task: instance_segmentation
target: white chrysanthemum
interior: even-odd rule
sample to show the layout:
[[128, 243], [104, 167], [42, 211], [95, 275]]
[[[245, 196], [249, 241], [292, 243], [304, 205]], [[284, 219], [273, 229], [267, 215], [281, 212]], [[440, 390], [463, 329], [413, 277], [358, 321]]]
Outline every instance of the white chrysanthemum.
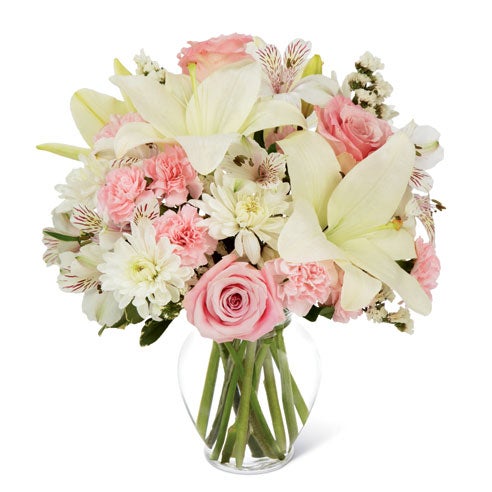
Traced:
[[192, 204], [198, 207], [210, 217], [204, 221], [209, 228], [209, 234], [216, 239], [224, 239], [228, 237], [235, 237], [235, 248], [238, 254], [247, 256], [251, 263], [257, 264], [261, 257], [261, 241], [276, 249], [278, 237], [283, 226], [290, 208], [290, 203], [287, 194], [290, 186], [286, 183], [280, 183], [276, 189], [262, 189], [256, 183], [249, 181], [230, 180], [225, 177], [220, 185], [211, 184], [211, 195], [203, 194], [201, 200], [191, 200]]
[[174, 252], [174, 247], [167, 238], [163, 236], [157, 243], [155, 237], [155, 231], [150, 220], [141, 219], [137, 224], [132, 224], [131, 234], [126, 234], [114, 244], [114, 252], [109, 252], [103, 255], [104, 261], [98, 268], [103, 274], [100, 278], [103, 291], [113, 291], [120, 308], [125, 308], [128, 304], [133, 303], [142, 318], [152, 317], [158, 320], [163, 308], [170, 302], [178, 302], [186, 282], [193, 274], [193, 269], [181, 266], [181, 260]]
[[104, 159], [99, 159], [92, 156], [81, 156], [84, 166], [73, 170], [69, 173], [66, 179], [66, 183], [57, 185], [55, 189], [60, 193], [60, 197], [65, 200], [56, 208], [56, 212], [68, 212], [75, 206], [82, 204], [92, 209], [96, 208], [97, 202], [97, 192], [104, 183], [107, 172], [110, 170], [111, 166], [110, 162]]

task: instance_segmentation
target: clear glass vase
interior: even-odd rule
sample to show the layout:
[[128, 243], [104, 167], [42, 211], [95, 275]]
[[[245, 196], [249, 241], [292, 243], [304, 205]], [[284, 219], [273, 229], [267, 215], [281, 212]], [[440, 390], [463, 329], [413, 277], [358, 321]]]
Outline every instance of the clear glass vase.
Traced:
[[317, 394], [320, 378], [320, 365], [317, 350], [307, 330], [296, 318], [289, 315], [286, 322], [255, 342], [237, 340], [220, 344], [201, 337], [195, 328], [184, 343], [180, 353], [178, 372], [180, 388], [187, 410], [205, 444], [205, 455], [211, 464], [226, 471], [249, 474], [271, 471], [282, 467], [292, 458], [294, 450], [293, 445], [306, 422]]

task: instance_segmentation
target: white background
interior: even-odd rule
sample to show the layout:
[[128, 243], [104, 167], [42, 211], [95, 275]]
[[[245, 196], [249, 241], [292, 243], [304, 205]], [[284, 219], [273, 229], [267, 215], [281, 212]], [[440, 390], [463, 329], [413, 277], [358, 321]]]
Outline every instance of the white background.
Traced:
[[[257, 1], [149, 2], [61, 2], [46, 0], [38, 2], [10, 2], [1, 16], [1, 189], [0, 490], [7, 492], [113, 491], [214, 490], [297, 490], [301, 487], [333, 491], [492, 491], [492, 364], [490, 223], [491, 68], [489, 19], [479, 1], [440, 2], [319, 2], [277, 2]], [[41, 228], [50, 223], [50, 211], [59, 202], [53, 187], [72, 169], [74, 162], [34, 150], [35, 144], [51, 140], [82, 145], [69, 113], [69, 99], [76, 88], [87, 87], [116, 94], [108, 81], [115, 55], [131, 67], [133, 55], [143, 48], [169, 70], [177, 70], [175, 55], [188, 39], [200, 40], [232, 32], [251, 33], [284, 47], [294, 36], [309, 39], [325, 61], [325, 72], [336, 70], [341, 80], [355, 59], [368, 49], [386, 62], [385, 78], [396, 87], [391, 100], [401, 115], [395, 122], [401, 126], [411, 119], [440, 129], [447, 157], [434, 171], [434, 195], [449, 207], [437, 217], [437, 244], [443, 267], [439, 287], [434, 293], [434, 312], [427, 318], [417, 317], [414, 337], [362, 320], [344, 326], [323, 322], [311, 327], [324, 367], [319, 396], [308, 424], [297, 444], [297, 456], [286, 468], [268, 475], [245, 477], [218, 472], [204, 461], [201, 443], [186, 413], [177, 387], [176, 366], [179, 347], [191, 328], [176, 322], [159, 342], [148, 348], [139, 348], [137, 328], [97, 335], [98, 326], [86, 320], [80, 309], [81, 298], [58, 291], [55, 268], [47, 269], [42, 262]]]

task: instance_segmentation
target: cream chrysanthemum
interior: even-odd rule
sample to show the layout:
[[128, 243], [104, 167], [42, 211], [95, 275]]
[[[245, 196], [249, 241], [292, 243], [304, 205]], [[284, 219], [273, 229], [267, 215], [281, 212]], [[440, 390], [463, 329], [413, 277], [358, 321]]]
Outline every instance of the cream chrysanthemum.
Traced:
[[193, 274], [193, 269], [181, 266], [181, 260], [174, 252], [174, 247], [167, 238], [163, 237], [156, 241], [154, 228], [149, 220], [143, 219], [136, 224], [132, 224], [131, 234], [126, 234], [114, 244], [114, 252], [109, 252], [104, 255], [104, 263], [97, 267], [103, 273], [100, 278], [103, 291], [112, 291], [121, 309], [131, 303], [136, 307], [139, 314], [143, 319], [151, 316], [158, 320], [162, 310], [169, 302], [178, 302], [186, 282]]

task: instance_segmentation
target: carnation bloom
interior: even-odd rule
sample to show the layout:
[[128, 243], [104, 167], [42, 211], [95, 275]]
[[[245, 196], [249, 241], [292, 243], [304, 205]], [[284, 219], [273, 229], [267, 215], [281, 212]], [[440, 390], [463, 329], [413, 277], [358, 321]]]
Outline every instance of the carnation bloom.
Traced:
[[173, 208], [186, 202], [189, 193], [194, 198], [198, 198], [202, 191], [202, 186], [196, 172], [190, 164], [182, 147], [176, 145], [166, 147], [165, 151], [160, 153], [153, 157], [144, 161], [144, 167], [145, 175], [153, 180], [149, 187], [158, 197], [164, 197], [166, 205]]
[[99, 206], [115, 224], [123, 224], [129, 222], [132, 218], [136, 204], [141, 200], [148, 198], [149, 193], [145, 191], [147, 185], [143, 170], [138, 167], [124, 167], [111, 170], [106, 176], [106, 181], [104, 186], [99, 190], [98, 197]]
[[247, 44], [253, 41], [253, 37], [249, 35], [243, 35], [235, 33], [230, 35], [223, 35], [200, 42], [189, 41], [189, 47], [184, 47], [178, 55], [179, 62], [178, 63], [184, 74], [189, 74], [188, 66], [191, 62], [196, 64], [196, 74], [199, 81], [203, 80], [214, 71], [226, 65], [251, 57], [246, 51]]
[[277, 297], [273, 280], [264, 270], [260, 271], [245, 261], [238, 261], [237, 255], [231, 253], [205, 273], [198, 282], [186, 295], [183, 302], [187, 315], [188, 321], [194, 325], [204, 337], [211, 338], [219, 343], [230, 341], [237, 338], [250, 341], [254, 341], [270, 331], [285, 320], [282, 304]]
[[327, 299], [331, 293], [331, 289], [337, 285], [338, 281], [338, 276], [333, 262], [325, 262], [325, 264], [315, 262], [305, 263], [291, 263], [279, 258], [274, 260], [266, 262], [263, 268], [272, 276], [277, 286], [277, 296], [282, 300], [283, 306], [299, 316], [304, 316], [308, 313], [312, 306]]
[[388, 123], [366, 111], [360, 106], [355, 104], [349, 99], [341, 95], [337, 95], [329, 101], [324, 108], [317, 107], [318, 124], [317, 131], [326, 138], [339, 158], [342, 170], [346, 174], [354, 165], [385, 144], [392, 132]]
[[437, 281], [440, 271], [440, 262], [435, 252], [435, 249], [432, 243], [424, 243], [423, 239], [419, 237], [415, 242], [415, 246], [417, 257], [414, 265], [412, 269], [411, 274], [419, 283], [431, 300], [432, 298], [431, 290], [437, 286]]
[[140, 316], [145, 319], [150, 315], [157, 320], [162, 310], [169, 302], [178, 302], [186, 281], [193, 275], [193, 269], [181, 265], [181, 260], [174, 252], [174, 247], [166, 237], [161, 237], [157, 242], [154, 228], [150, 220], [143, 218], [136, 224], [132, 223], [131, 234], [126, 234], [115, 243], [113, 252], [103, 254], [104, 262], [97, 267], [102, 274], [100, 280], [103, 291], [112, 291], [121, 309], [131, 303], [136, 307]]
[[95, 142], [103, 138], [114, 138], [118, 132], [121, 127], [127, 123], [136, 122], [142, 122], [146, 121], [137, 113], [131, 112], [122, 115], [116, 114], [112, 114], [108, 123], [100, 130], [95, 134], [94, 139]]
[[205, 254], [213, 254], [217, 245], [217, 240], [210, 237], [208, 233], [208, 229], [203, 223], [203, 218], [199, 216], [196, 209], [189, 205], [184, 205], [178, 213], [170, 210], [166, 211], [162, 216], [153, 221], [153, 225], [156, 231], [156, 239], [158, 242], [161, 237], [167, 237], [172, 244], [175, 245], [175, 252], [181, 259], [181, 265], [196, 268], [194, 267], [207, 264], [207, 259]]

